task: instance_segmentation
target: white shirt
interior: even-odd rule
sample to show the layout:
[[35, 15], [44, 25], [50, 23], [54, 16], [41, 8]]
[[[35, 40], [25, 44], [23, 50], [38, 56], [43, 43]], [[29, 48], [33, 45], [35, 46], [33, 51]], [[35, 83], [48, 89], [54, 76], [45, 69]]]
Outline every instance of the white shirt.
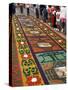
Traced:
[[56, 21], [60, 21], [60, 11], [57, 11], [56, 14]]
[[60, 18], [66, 18], [66, 7], [61, 7], [60, 12]]

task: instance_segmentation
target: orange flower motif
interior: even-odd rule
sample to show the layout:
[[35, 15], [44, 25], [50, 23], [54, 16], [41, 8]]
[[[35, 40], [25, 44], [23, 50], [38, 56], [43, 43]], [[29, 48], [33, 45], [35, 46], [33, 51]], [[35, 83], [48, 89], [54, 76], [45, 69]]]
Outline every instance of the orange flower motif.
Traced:
[[28, 77], [27, 78], [27, 84], [30, 86], [37, 85], [41, 85], [41, 78], [38, 76], [33, 76], [35, 77], [30, 76]]

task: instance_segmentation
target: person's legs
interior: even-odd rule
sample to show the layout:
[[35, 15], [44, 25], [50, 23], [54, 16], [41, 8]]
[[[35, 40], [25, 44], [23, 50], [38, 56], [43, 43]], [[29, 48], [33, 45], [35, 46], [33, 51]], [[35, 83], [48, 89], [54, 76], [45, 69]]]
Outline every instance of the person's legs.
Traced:
[[27, 15], [29, 15], [29, 8], [27, 8]]
[[57, 22], [57, 26], [56, 24], [58, 30], [59, 30], [60, 33], [61, 31], [61, 29], [60, 22]]
[[62, 28], [61, 32], [65, 31], [64, 30], [64, 22], [62, 22]]
[[22, 14], [23, 12], [23, 7], [21, 5], [20, 10]]
[[64, 21], [63, 26], [63, 33], [66, 34], [66, 23]]
[[36, 18], [39, 18], [39, 12], [37, 8], [36, 9]]

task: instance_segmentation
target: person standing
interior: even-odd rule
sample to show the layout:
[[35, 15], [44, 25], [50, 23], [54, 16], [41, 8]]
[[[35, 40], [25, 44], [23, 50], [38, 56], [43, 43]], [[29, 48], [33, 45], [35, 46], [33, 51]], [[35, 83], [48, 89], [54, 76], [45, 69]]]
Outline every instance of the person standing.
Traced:
[[36, 17], [39, 18], [39, 12], [37, 7], [36, 10]]
[[60, 20], [60, 7], [59, 7], [56, 12], [56, 25], [60, 32], [61, 29]]
[[29, 9], [30, 5], [28, 4], [26, 4], [27, 14], [27, 16], [30, 15]]
[[55, 7], [50, 7], [52, 8], [51, 13], [52, 13], [51, 18], [52, 27], [56, 28], [56, 12]]
[[62, 26], [61, 32], [64, 32], [66, 35], [66, 7], [64, 6], [62, 6], [60, 10], [60, 16], [61, 28]]
[[35, 7], [36, 18], [39, 18], [39, 8], [38, 10], [39, 6], [37, 4]]
[[23, 6], [24, 5], [20, 4], [20, 9], [22, 15], [23, 12]]
[[47, 8], [48, 12], [48, 22], [51, 23], [51, 7], [52, 6], [48, 5], [48, 10]]
[[48, 13], [46, 7], [46, 5], [42, 12], [43, 20], [45, 23], [48, 19]]
[[39, 7], [40, 11], [40, 15], [42, 18], [42, 12], [45, 7], [45, 5], [41, 5]]

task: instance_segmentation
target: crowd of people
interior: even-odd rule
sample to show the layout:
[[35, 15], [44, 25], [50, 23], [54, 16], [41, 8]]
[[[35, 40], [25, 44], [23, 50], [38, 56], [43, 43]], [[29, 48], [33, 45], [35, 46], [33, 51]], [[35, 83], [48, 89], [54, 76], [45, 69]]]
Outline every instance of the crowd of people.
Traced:
[[49, 23], [50, 25], [59, 31], [64, 33], [65, 35], [66, 33], [66, 7], [64, 6], [52, 6], [48, 5], [50, 6], [40, 6], [40, 14], [42, 18], [44, 21], [45, 22]]
[[[35, 11], [35, 15], [37, 19], [38, 18], [42, 19], [42, 20], [50, 25], [56, 30], [60, 32], [64, 32], [62, 33], [66, 34], [66, 7], [64, 6], [59, 6], [45, 5], [40, 5], [32, 4], [34, 5], [28, 4], [24, 4], [20, 5], [20, 12], [23, 13], [23, 9], [26, 8], [27, 12], [27, 15], [30, 15], [31, 6]], [[11, 4], [14, 6], [12, 6], [12, 10], [9, 10], [11, 15], [12, 12], [14, 14], [15, 13], [15, 9], [13, 8], [16, 8], [15, 5]]]

